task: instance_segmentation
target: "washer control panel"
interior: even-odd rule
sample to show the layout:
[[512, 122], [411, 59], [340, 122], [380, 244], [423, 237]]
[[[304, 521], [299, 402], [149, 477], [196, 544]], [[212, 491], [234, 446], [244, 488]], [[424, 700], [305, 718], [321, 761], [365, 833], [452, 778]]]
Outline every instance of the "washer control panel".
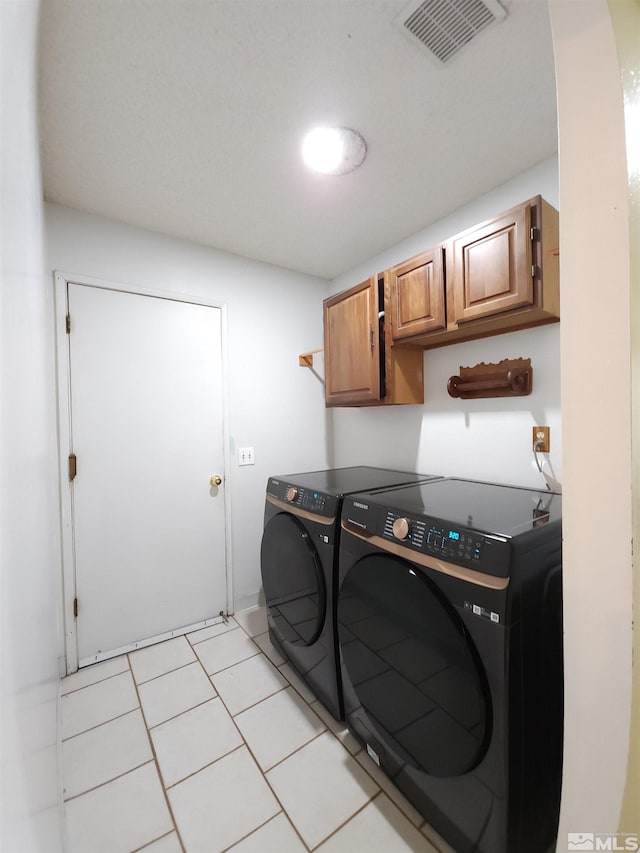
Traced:
[[317, 515], [330, 518], [336, 515], [338, 504], [338, 498], [332, 495], [274, 478], [268, 480], [267, 493], [292, 507], [298, 508]]
[[366, 502], [360, 498], [345, 498], [342, 517], [344, 522], [356, 532], [360, 530], [368, 536], [378, 536], [387, 541], [420, 553], [430, 555], [445, 562], [449, 562], [491, 575], [503, 577], [508, 577], [511, 552], [510, 541], [506, 538], [451, 524], [444, 520], [424, 515], [415, 515], [390, 507]]
[[388, 510], [383, 534], [384, 538], [401, 540], [418, 549], [446, 559], [459, 558], [470, 564], [481, 563], [486, 538], [479, 533], [442, 524], [434, 519], [412, 519], [399, 515], [392, 510]]

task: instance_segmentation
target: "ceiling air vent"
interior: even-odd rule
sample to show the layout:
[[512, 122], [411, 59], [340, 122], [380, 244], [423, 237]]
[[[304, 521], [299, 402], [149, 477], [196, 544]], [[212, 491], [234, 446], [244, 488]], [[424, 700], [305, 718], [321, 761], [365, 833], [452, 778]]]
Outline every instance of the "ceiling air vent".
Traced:
[[480, 32], [494, 22], [507, 16], [504, 8], [495, 0], [426, 0], [402, 15], [402, 25], [406, 32], [418, 40], [443, 62], [450, 60], [459, 50], [467, 44]]

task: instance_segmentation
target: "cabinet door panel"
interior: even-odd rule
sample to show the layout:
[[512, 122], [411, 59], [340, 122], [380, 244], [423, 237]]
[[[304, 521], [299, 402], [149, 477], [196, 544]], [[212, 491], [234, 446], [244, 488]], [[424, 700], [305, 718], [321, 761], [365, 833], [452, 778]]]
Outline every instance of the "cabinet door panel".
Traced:
[[410, 260], [389, 270], [392, 316], [393, 340], [443, 329], [446, 325], [442, 248], [438, 248], [421, 254]]
[[378, 293], [377, 278], [372, 278], [324, 302], [325, 370], [326, 403], [331, 404], [357, 403], [380, 399], [380, 375], [378, 329]]
[[531, 226], [530, 206], [526, 204], [513, 209], [496, 220], [460, 235], [452, 240], [453, 272], [451, 283], [455, 313], [455, 319], [457, 323], [489, 316], [520, 307], [533, 304], [534, 298], [534, 285], [532, 273]]

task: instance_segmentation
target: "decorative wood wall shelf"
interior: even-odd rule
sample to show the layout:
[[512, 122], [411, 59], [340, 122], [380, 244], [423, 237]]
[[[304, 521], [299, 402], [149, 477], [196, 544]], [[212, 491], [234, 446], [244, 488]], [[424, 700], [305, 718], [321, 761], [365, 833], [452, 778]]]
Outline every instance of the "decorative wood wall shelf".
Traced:
[[530, 359], [505, 359], [497, 364], [489, 364], [481, 363], [473, 367], [460, 367], [460, 374], [452, 377], [448, 380], [447, 389], [450, 396], [463, 399], [470, 399], [521, 396], [529, 395], [532, 390], [532, 368]]
[[323, 352], [323, 348], [319, 348], [299, 355], [299, 366], [302, 366], [311, 368], [313, 367], [314, 355]]

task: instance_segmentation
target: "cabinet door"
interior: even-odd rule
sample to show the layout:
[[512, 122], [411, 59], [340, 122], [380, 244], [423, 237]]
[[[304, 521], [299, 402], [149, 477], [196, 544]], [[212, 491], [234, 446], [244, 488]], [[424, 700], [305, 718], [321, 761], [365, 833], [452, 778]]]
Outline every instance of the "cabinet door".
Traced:
[[324, 301], [325, 396], [327, 404], [363, 403], [380, 399], [380, 374], [378, 320], [378, 284], [375, 276], [347, 290]]
[[385, 273], [389, 280], [391, 299], [391, 321], [394, 341], [416, 335], [444, 329], [446, 324], [443, 266], [443, 249], [440, 247], [423, 253], [391, 269]]
[[456, 323], [483, 318], [531, 304], [534, 300], [534, 282], [532, 270], [531, 217], [531, 208], [528, 202], [513, 209], [496, 219], [463, 233], [452, 239], [453, 274], [446, 284], [453, 298], [454, 318]]

